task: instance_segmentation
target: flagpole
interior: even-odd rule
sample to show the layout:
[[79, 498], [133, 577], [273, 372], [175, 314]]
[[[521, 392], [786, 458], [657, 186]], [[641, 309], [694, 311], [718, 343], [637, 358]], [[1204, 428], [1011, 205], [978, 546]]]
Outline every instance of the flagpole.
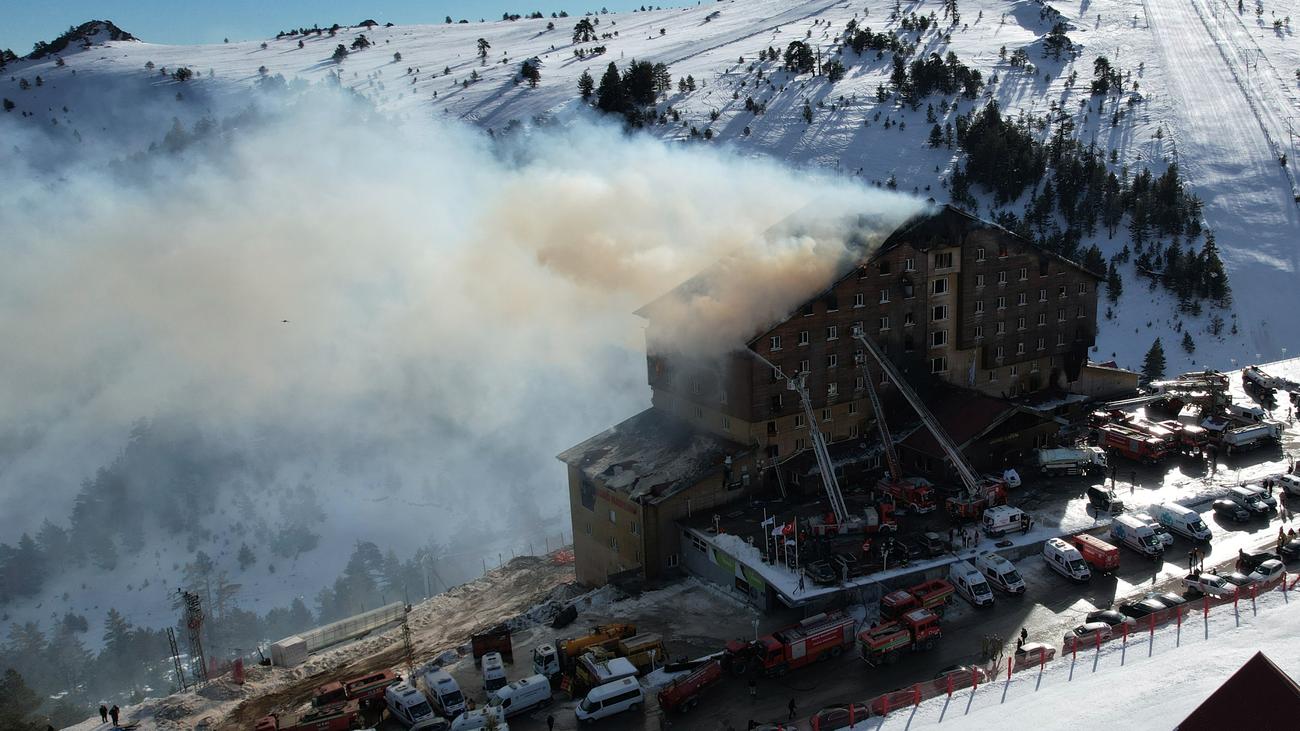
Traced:
[[767, 523], [767, 516], [766, 509], [764, 506], [763, 513], [763, 521], [761, 525], [761, 529], [763, 532], [765, 538], [764, 551], [765, 555], [769, 555], [769, 529]]

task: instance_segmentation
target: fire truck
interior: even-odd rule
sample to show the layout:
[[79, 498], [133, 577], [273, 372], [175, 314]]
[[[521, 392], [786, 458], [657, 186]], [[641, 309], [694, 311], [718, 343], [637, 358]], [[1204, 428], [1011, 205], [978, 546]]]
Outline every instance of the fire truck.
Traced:
[[916, 608], [896, 619], [863, 631], [858, 636], [860, 656], [870, 666], [875, 666], [895, 663], [905, 651], [929, 650], [943, 636], [938, 615], [925, 608]]
[[760, 674], [777, 676], [820, 660], [837, 656], [853, 644], [855, 620], [839, 611], [814, 615], [793, 626], [749, 642], [734, 640], [727, 644], [724, 658], [729, 670], [736, 675]]
[[1169, 447], [1166, 441], [1160, 437], [1153, 436], [1130, 425], [1106, 424], [1097, 429], [1099, 437], [1098, 445], [1105, 449], [1112, 450], [1123, 457], [1146, 464], [1153, 464], [1166, 458], [1169, 453]]
[[889, 619], [895, 619], [916, 608], [923, 608], [941, 615], [946, 607], [952, 602], [955, 591], [953, 585], [944, 579], [933, 579], [909, 588], [897, 590], [882, 597], [880, 601], [880, 611], [882, 616]]
[[684, 677], [672, 682], [658, 693], [658, 699], [661, 707], [667, 712], [687, 712], [696, 706], [700, 696], [706, 688], [718, 682], [722, 677], [721, 661], [714, 659], [703, 664]]
[[327, 683], [317, 687], [313, 695], [312, 706], [318, 708], [348, 701], [357, 701], [363, 708], [375, 702], [381, 703], [386, 689], [401, 681], [401, 677], [390, 670], [385, 670], [346, 680]]

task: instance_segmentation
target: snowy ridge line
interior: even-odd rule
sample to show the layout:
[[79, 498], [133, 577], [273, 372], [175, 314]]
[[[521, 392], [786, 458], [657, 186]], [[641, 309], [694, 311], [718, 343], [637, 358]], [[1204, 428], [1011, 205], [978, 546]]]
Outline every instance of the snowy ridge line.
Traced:
[[[1275, 162], [1280, 158], [1282, 150], [1270, 132], [1249, 85], [1244, 82], [1232, 59], [1224, 47], [1229, 41], [1216, 34], [1200, 5], [1200, 0], [1187, 0], [1199, 19], [1241, 91], [1267, 143], [1273, 151]], [[1293, 203], [1300, 209], [1300, 187], [1288, 166], [1279, 165], [1291, 189]]]
[[[1231, 599], [1207, 600], [1203, 609], [1192, 603], [1179, 607], [1177, 624], [1171, 626], [1167, 616], [1159, 626], [1141, 627], [1108, 640], [1073, 650], [1068, 661], [1051, 646], [1051, 658], [1032, 653], [1017, 660], [1014, 655], [984, 666], [990, 677], [983, 683], [950, 689], [946, 680], [928, 681], [873, 697], [857, 707], [868, 709], [869, 717], [847, 726], [848, 731], [869, 731], [938, 726], [946, 723], [956, 728], [988, 728], [988, 720], [977, 711], [1015, 705], [1023, 699], [1044, 692], [1049, 699], [1053, 693], [1071, 698], [1070, 683], [1083, 682], [1094, 676], [1108, 677], [1128, 667], [1135, 661], [1127, 657], [1130, 635], [1135, 638], [1131, 645], [1135, 650], [1140, 648], [1139, 634], [1146, 634], [1147, 658], [1154, 658], [1157, 636], [1166, 641], [1173, 635], [1173, 650], [1182, 649], [1182, 624], [1194, 625], [1195, 615], [1200, 613], [1203, 630], [1199, 634], [1207, 644], [1219, 632], [1258, 629], [1259, 622], [1241, 622], [1245, 618], [1258, 618], [1261, 611], [1265, 614], [1264, 626], [1276, 628], [1292, 617], [1270, 616], [1291, 605], [1290, 594], [1300, 583], [1300, 575], [1284, 575], [1284, 580], [1267, 593], [1257, 595], [1246, 608]], [[1092, 653], [1092, 672], [1081, 672], [1079, 678], [1074, 678], [1080, 662], [1078, 649]], [[1016, 693], [1011, 689], [1023, 690], [1032, 677], [1033, 685], [1028, 694]], [[1231, 604], [1233, 611], [1213, 612], [1209, 610]], [[986, 688], [1001, 685], [1001, 693], [996, 695]], [[965, 707], [952, 706], [953, 701], [965, 698]], [[1118, 665], [1102, 663], [1113, 659], [1119, 657]], [[947, 719], [949, 709], [955, 709], [955, 718]], [[1186, 660], [1190, 655], [1178, 654], [1175, 659]], [[1202, 699], [1193, 698], [1193, 705]]]

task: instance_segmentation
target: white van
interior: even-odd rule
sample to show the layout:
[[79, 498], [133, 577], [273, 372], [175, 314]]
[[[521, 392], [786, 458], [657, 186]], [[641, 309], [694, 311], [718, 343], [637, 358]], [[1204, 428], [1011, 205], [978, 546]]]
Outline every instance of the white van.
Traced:
[[975, 566], [992, 586], [1009, 594], [1018, 595], [1025, 594], [1026, 586], [1021, 576], [1010, 561], [1001, 555], [993, 552], [985, 552], [977, 556], [975, 560]]
[[982, 574], [973, 567], [969, 562], [963, 560], [952, 563], [949, 569], [949, 580], [953, 585], [957, 593], [973, 605], [978, 607], [985, 606], [991, 606], [994, 602], [994, 597], [988, 583]]
[[423, 693], [405, 682], [400, 682], [385, 689], [384, 697], [386, 705], [391, 715], [408, 728], [431, 731], [436, 728], [442, 731], [447, 729], [447, 722], [436, 714], [426, 697]]
[[983, 513], [982, 520], [983, 528], [990, 536], [995, 537], [1001, 536], [1011, 532], [1023, 530], [1027, 524], [1028, 516], [1018, 508], [1004, 505], [990, 508]]
[[581, 722], [589, 722], [610, 716], [628, 710], [640, 709], [644, 702], [643, 690], [634, 678], [625, 678], [618, 681], [597, 686], [591, 690], [575, 709], [576, 718]]
[[1149, 558], [1158, 559], [1163, 555], [1164, 545], [1160, 539], [1146, 522], [1138, 519], [1131, 515], [1126, 514], [1117, 516], [1112, 520], [1110, 536], [1133, 550]]
[[1252, 422], [1260, 422], [1265, 418], [1266, 413], [1262, 408], [1255, 406], [1245, 406], [1235, 403], [1227, 405], [1227, 410], [1228, 414], [1243, 421]]
[[1153, 507], [1155, 518], [1164, 526], [1173, 532], [1195, 541], [1209, 541], [1212, 537], [1211, 531], [1195, 510], [1173, 502], [1166, 502]]
[[1263, 514], [1267, 514], [1271, 508], [1262, 500], [1262, 496], [1253, 491], [1241, 486], [1234, 486], [1228, 490], [1226, 497], [1240, 506], [1248, 510], [1252, 515]]
[[464, 712], [467, 708], [466, 700], [454, 678], [441, 667], [434, 666], [426, 670], [424, 674], [424, 682], [430, 700], [434, 708], [445, 717], [451, 719]]
[[506, 717], [512, 716], [548, 705], [552, 702], [551, 686], [545, 675], [536, 674], [505, 685], [489, 695], [489, 705], [501, 709]]
[[509, 727], [503, 712], [499, 709], [490, 706], [468, 711], [461, 714], [451, 723], [450, 731], [479, 731], [487, 727], [489, 717], [494, 718], [496, 722], [496, 728], [500, 731], [509, 731]]
[[1131, 516], [1147, 524], [1152, 530], [1165, 548], [1172, 546], [1174, 542], [1174, 538], [1168, 530], [1153, 517], [1149, 514], [1144, 512], [1134, 512]]
[[502, 656], [499, 652], [493, 651], [484, 654], [481, 659], [483, 682], [483, 689], [488, 695], [507, 684], [507, 679]]
[[1059, 538], [1051, 538], [1044, 542], [1042, 555], [1048, 566], [1054, 570], [1072, 581], [1085, 582], [1090, 580], [1091, 574], [1089, 567], [1076, 547]]

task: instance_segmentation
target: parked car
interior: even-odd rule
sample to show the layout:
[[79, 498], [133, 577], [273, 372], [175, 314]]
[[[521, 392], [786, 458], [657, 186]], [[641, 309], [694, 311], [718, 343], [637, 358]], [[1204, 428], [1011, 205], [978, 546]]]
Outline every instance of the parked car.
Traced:
[[1085, 618], [1085, 622], [1089, 623], [1104, 622], [1114, 627], [1124, 624], [1132, 626], [1136, 625], [1136, 620], [1117, 611], [1113, 610], [1100, 610], [1089, 613]]
[[1113, 491], [1106, 490], [1097, 486], [1091, 486], [1087, 488], [1086, 493], [1090, 503], [1097, 511], [1115, 514], [1122, 512], [1124, 509], [1124, 505], [1122, 501], [1118, 499]]
[[1098, 621], [1084, 624], [1076, 627], [1064, 636], [1063, 643], [1065, 649], [1069, 650], [1073, 648], [1089, 646], [1110, 640], [1113, 635], [1112, 625]]
[[1031, 642], [1024, 645], [1014, 653], [1014, 668], [1020, 669], [1037, 666], [1041, 663], [1052, 660], [1056, 654], [1055, 647], [1039, 642]]
[[1276, 479], [1280, 490], [1287, 495], [1300, 496], [1300, 476], [1292, 474], [1284, 474]]
[[892, 544], [893, 548], [893, 560], [896, 561], [900, 558], [905, 558], [909, 560], [918, 560], [925, 557], [924, 550], [917, 539], [895, 539]]
[[858, 703], [832, 706], [821, 709], [814, 714], [810, 720], [810, 727], [819, 731], [833, 731], [846, 728], [858, 721], [868, 719], [870, 715], [867, 705]]
[[976, 683], [983, 684], [990, 678], [988, 672], [979, 666], [971, 665], [955, 665], [942, 669], [934, 676], [934, 680], [945, 683], [951, 680], [952, 688], [956, 690], [969, 687]]
[[832, 585], [839, 583], [841, 576], [837, 566], [833, 566], [827, 561], [823, 560], [819, 560], [808, 563], [804, 567], [804, 572], [815, 584]]
[[1226, 581], [1244, 589], [1254, 582], [1248, 575], [1237, 571], [1232, 572], [1220, 572], [1218, 575]]
[[919, 544], [925, 552], [926, 557], [933, 557], [942, 555], [950, 550], [950, 546], [946, 538], [938, 533], [934, 532], [925, 532], [918, 540]]
[[1245, 523], [1250, 522], [1252, 516], [1250, 512], [1233, 501], [1225, 499], [1218, 499], [1213, 502], [1212, 508], [1216, 516], [1222, 519], [1237, 523]]
[[1280, 560], [1281, 557], [1276, 553], [1268, 551], [1260, 551], [1256, 552], [1245, 552], [1240, 557], [1239, 570], [1244, 573], [1248, 574], [1252, 572], [1259, 566], [1266, 561], [1271, 560]]
[[1162, 593], [1155, 593], [1148, 595], [1147, 599], [1152, 599], [1160, 602], [1168, 608], [1172, 608], [1187, 603], [1187, 599], [1181, 595], [1173, 592], [1166, 592]]
[[1158, 601], [1151, 599], [1145, 599], [1135, 602], [1128, 602], [1124, 603], [1119, 606], [1119, 611], [1128, 616], [1137, 619], [1141, 619], [1151, 614], [1160, 612], [1166, 609], [1165, 605]]
[[1300, 557], [1300, 538], [1290, 540], [1282, 545], [1279, 552], [1284, 560], [1293, 561]]
[[1262, 562], [1249, 574], [1249, 578], [1255, 583], [1262, 584], [1274, 581], [1285, 573], [1285, 567], [1280, 559], [1270, 559]]

